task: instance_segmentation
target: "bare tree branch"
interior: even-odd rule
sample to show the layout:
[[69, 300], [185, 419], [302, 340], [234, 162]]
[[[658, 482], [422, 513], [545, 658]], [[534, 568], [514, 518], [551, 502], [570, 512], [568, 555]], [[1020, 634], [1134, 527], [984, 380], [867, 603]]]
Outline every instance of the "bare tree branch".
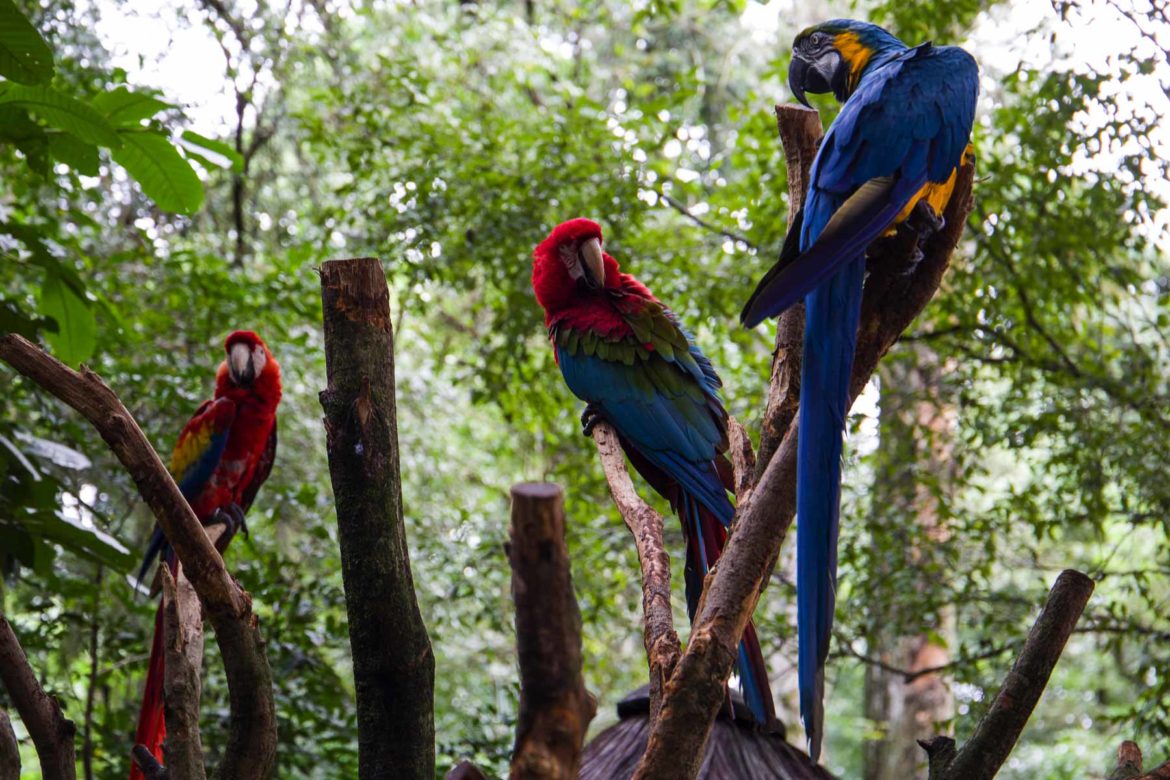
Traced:
[[1115, 767], [1108, 776], [1107, 780], [1134, 780], [1142, 775], [1143, 757], [1139, 746], [1133, 741], [1127, 740], [1122, 742], [1118, 748]]
[[[44, 780], [72, 780], [76, 777], [74, 737], [76, 730], [74, 723], [64, 716], [57, 701], [43, 690], [9, 622], [0, 613], [0, 679], [36, 748]], [[11, 725], [6, 729], [11, 734]]]
[[[653, 725], [647, 748], [635, 778], [695, 777], [703, 748], [721, 701], [721, 692], [736, 654], [736, 647], [794, 516], [797, 427], [793, 420], [747, 502], [738, 508], [735, 528], [713, 575], [708, 581], [686, 652], [666, 687], [661, 715]], [[974, 165], [969, 162], [959, 169], [953, 193], [944, 214], [945, 227], [922, 242], [921, 260], [914, 264], [920, 238], [903, 225], [895, 237], [877, 243], [869, 250], [869, 273], [863, 297], [861, 319], [850, 384], [850, 401], [861, 392], [882, 356], [925, 306], [936, 291], [959, 239], [970, 210]]]
[[20, 780], [21, 764], [19, 748], [11, 722], [7, 713], [4, 709], [0, 708], [0, 780]]
[[[164, 615], [163, 622], [165, 634], [164, 705], [167, 730], [164, 752], [169, 772], [179, 778], [201, 780], [206, 776], [199, 726], [202, 657], [204, 644], [202, 614], [196, 593], [181, 569], [177, 583], [166, 566], [160, 566]], [[218, 524], [209, 529], [213, 543], [227, 530], [224, 525]]]
[[144, 500], [149, 505], [192, 584], [215, 631], [229, 686], [231, 714], [228, 739], [219, 771], [223, 778], [264, 778], [270, 775], [275, 760], [276, 726], [271, 674], [258, 624], [249, 596], [228, 573], [220, 556], [159, 457], [119, 398], [95, 373], [84, 367], [77, 373], [16, 333], [0, 337], [0, 359], [83, 415], [94, 426], [130, 474]]
[[681, 654], [681, 644], [674, 627], [671, 603], [670, 559], [664, 543], [664, 519], [638, 496], [629, 475], [616, 431], [607, 422], [597, 422], [592, 432], [614, 502], [634, 538], [642, 573], [644, 625], [644, 642], [649, 665], [651, 720], [656, 717], [660, 707], [665, 683], [673, 674]]
[[[766, 408], [761, 427], [760, 446], [753, 483], [758, 482], [795, 417], [799, 403], [801, 362], [804, 322], [804, 308], [802, 302], [782, 314], [778, 323]], [[798, 105], [776, 105], [775, 110], [781, 142], [786, 159], [789, 205], [788, 225], [789, 230], [802, 207], [808, 184], [809, 174], [823, 131], [818, 112]]]
[[132, 759], [147, 780], [169, 780], [170, 775], [166, 767], [159, 763], [149, 749], [143, 745], [135, 745], [131, 752]]
[[561, 488], [546, 483], [521, 483], [512, 488], [512, 509], [507, 552], [512, 571], [512, 591], [516, 612], [516, 631], [521, 683], [519, 715], [510, 777], [514, 780], [576, 780], [586, 732], [596, 710], [596, 702], [586, 689], [582, 673], [581, 617], [573, 589], [568, 552], [565, 541], [565, 517]]
[[397, 425], [392, 324], [387, 283], [380, 263], [375, 257], [327, 261], [320, 269], [328, 388], [321, 392], [331, 481], [335, 497], [350, 640], [356, 689], [360, 778], [434, 778], [435, 742], [433, 706], [434, 656], [414, 592], [402, 505]]
[[995, 776], [1012, 750], [1046, 687], [1048, 680], [1094, 589], [1094, 581], [1078, 571], [1066, 570], [1059, 575], [1049, 594], [1046, 604], [1033, 626], [1021, 652], [987, 712], [977, 725], [971, 737], [962, 747], [941, 776], [946, 780], [989, 780]]

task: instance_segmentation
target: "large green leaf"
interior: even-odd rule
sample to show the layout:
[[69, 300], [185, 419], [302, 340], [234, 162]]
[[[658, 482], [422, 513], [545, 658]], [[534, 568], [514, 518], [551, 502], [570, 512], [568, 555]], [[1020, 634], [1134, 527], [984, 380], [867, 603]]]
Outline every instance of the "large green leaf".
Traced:
[[79, 173], [90, 176], [96, 176], [99, 172], [100, 161], [97, 147], [92, 144], [86, 143], [67, 133], [57, 133], [48, 137], [49, 153], [57, 160], [66, 164]]
[[123, 127], [135, 125], [143, 119], [150, 118], [163, 110], [173, 106], [149, 94], [131, 91], [124, 87], [117, 88], [100, 94], [91, 99], [91, 105], [97, 111], [112, 125]]
[[68, 365], [75, 366], [91, 357], [96, 346], [96, 320], [91, 306], [56, 274], [47, 272], [39, 296], [41, 314], [54, 320], [57, 325], [57, 333], [46, 332], [46, 338], [58, 358]]
[[52, 77], [54, 69], [52, 50], [32, 25], [11, 0], [0, 0], [0, 76], [25, 84], [40, 84], [46, 82]]
[[48, 145], [46, 133], [42, 127], [30, 118], [25, 108], [11, 105], [0, 107], [0, 143], [12, 143], [23, 153], [30, 168], [41, 175], [48, 175]]
[[123, 142], [120, 147], [112, 152], [113, 159], [124, 167], [141, 186], [144, 193], [154, 201], [163, 210], [187, 214], [197, 211], [202, 204], [204, 195], [202, 183], [188, 161], [184, 159], [166, 137], [156, 132], [128, 131], [120, 133]]
[[[243, 157], [231, 146], [223, 142], [208, 138], [192, 131], [188, 130], [182, 133], [179, 142], [189, 156], [193, 157], [208, 167], [229, 168], [234, 173], [243, 173]], [[211, 155], [206, 154], [211, 151]]]
[[0, 105], [13, 105], [25, 107], [40, 117], [52, 127], [68, 132], [85, 142], [112, 148], [122, 145], [119, 136], [105, 119], [94, 109], [85, 103], [46, 86], [29, 86], [10, 84], [0, 94]]

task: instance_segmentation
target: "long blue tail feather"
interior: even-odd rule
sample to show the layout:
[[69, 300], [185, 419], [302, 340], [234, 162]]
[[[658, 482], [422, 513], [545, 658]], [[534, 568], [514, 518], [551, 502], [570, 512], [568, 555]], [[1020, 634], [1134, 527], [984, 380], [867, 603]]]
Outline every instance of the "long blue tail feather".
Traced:
[[855, 349], [865, 268], [864, 255], [844, 264], [841, 271], [807, 295], [800, 403], [797, 478], [797, 560], [798, 674], [801, 716], [808, 740], [809, 755], [815, 760], [819, 757], [823, 728], [824, 667], [828, 652], [835, 602], [842, 440], [848, 407], [849, 381]]

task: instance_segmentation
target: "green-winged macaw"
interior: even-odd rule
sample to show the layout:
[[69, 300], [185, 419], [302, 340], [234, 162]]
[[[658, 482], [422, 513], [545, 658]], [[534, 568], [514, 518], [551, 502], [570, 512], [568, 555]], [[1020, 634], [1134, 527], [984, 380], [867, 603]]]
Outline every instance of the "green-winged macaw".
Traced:
[[[168, 468], [197, 517], [205, 525], [227, 523], [231, 532], [219, 539], [221, 553], [235, 531], [244, 526], [244, 515], [272, 469], [277, 441], [276, 410], [282, 394], [280, 367], [262, 340], [252, 331], [235, 331], [225, 341], [226, 358], [218, 367], [214, 398], [201, 404], [181, 431]], [[135, 740], [146, 747], [161, 761], [166, 731], [162, 696], [165, 660], [162, 604], [158, 608], [147, 676]], [[139, 573], [140, 581], [156, 557], [160, 557], [177, 577], [178, 563], [161, 529], [156, 526]], [[145, 780], [141, 771], [132, 764], [130, 780]]]
[[[561, 224], [535, 249], [532, 282], [563, 377], [571, 392], [588, 404], [582, 420], [587, 432], [598, 419], [611, 423], [629, 460], [652, 487], [671, 502], [680, 519], [687, 545], [685, 576], [688, 613], [693, 621], [706, 574], [721, 554], [735, 510], [729, 497], [730, 465], [726, 460], [728, 417], [719, 395], [721, 383], [716, 371], [672, 312], [633, 276], [621, 272], [615, 259], [603, 251], [601, 227], [593, 220], [578, 218]], [[774, 707], [763, 659], [754, 626], [749, 622], [739, 647], [737, 665], [744, 697], [754, 720], [769, 726], [774, 720]]]
[[806, 307], [799, 418], [797, 485], [797, 578], [800, 706], [812, 757], [818, 758], [823, 731], [823, 676], [834, 612], [842, 445], [851, 370], [858, 327], [867, 246], [913, 214], [929, 230], [937, 229], [970, 140], [978, 91], [978, 69], [975, 60], [961, 48], [926, 44], [910, 48], [879, 26], [839, 18], [807, 29], [796, 37], [788, 80], [795, 97], [806, 105], [805, 93], [832, 93], [844, 105], [826, 133], [812, 166], [806, 200], [787, 236], [779, 260], [761, 280], [742, 312], [744, 326], [753, 327], [803, 299]]

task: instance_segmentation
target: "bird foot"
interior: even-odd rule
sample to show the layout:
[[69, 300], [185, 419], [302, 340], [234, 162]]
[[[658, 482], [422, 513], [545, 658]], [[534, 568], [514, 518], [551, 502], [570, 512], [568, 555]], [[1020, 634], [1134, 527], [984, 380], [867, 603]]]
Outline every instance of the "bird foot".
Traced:
[[238, 532], [242, 532], [246, 538], [251, 538], [246, 522], [244, 510], [234, 501], [224, 506], [216, 509], [211, 518], [209, 525], [220, 524], [227, 526], [227, 532], [224, 536], [224, 540], [230, 540]]
[[599, 406], [593, 403], [588, 403], [583, 412], [580, 419], [582, 427], [582, 432], [585, 437], [590, 438], [594, 427], [600, 422], [606, 421], [604, 413]]
[[926, 200], [919, 200], [903, 223], [905, 229], [916, 237], [912, 253], [900, 275], [910, 275], [915, 271], [925, 256], [922, 248], [925, 242], [945, 226], [945, 218], [936, 212]]

